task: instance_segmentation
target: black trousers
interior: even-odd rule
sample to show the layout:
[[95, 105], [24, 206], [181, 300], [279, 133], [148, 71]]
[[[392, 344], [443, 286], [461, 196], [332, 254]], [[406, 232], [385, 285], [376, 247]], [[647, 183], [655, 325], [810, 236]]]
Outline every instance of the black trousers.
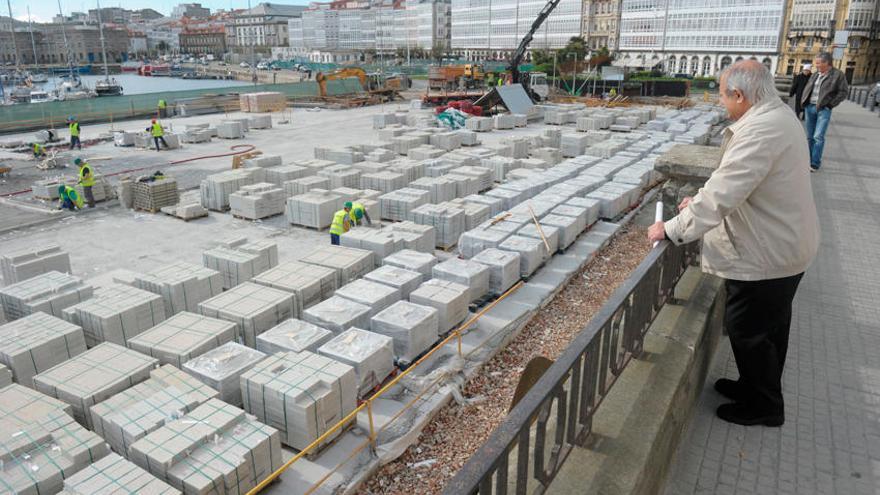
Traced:
[[739, 382], [746, 393], [748, 405], [759, 411], [770, 413], [784, 413], [784, 408], [781, 382], [787, 350], [792, 312], [792, 302], [803, 273], [789, 277], [757, 281], [746, 281], [726, 280], [727, 299], [725, 322], [740, 377]]
[[163, 136], [154, 136], [154, 143], [157, 151], [161, 151], [160, 150], [159, 144], [161, 140], [161, 143], [165, 146], [163, 147], [168, 148], [167, 142], [165, 141]]

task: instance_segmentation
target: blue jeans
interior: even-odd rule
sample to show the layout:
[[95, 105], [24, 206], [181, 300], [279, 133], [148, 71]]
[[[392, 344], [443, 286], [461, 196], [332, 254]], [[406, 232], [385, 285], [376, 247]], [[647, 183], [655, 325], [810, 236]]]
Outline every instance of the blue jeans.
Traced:
[[810, 152], [810, 166], [815, 169], [819, 169], [821, 165], [822, 154], [825, 142], [825, 134], [829, 125], [831, 116], [831, 108], [824, 108], [817, 111], [816, 106], [812, 104], [808, 104], [804, 109], [805, 114], [806, 130], [808, 145]]
[[330, 233], [331, 241], [331, 245], [340, 245], [340, 236], [337, 234]]

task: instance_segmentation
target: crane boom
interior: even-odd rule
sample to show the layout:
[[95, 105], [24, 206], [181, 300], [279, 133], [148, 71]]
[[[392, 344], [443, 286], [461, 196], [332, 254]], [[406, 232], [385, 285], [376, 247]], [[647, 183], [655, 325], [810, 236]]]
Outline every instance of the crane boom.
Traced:
[[520, 73], [518, 69], [519, 65], [523, 58], [529, 45], [533, 39], [534, 35], [549, 16], [562, 0], [549, 0], [539, 13], [533, 22], [529, 30], [520, 42], [510, 61], [508, 69], [510, 71], [512, 83], [521, 83], [520, 78]]

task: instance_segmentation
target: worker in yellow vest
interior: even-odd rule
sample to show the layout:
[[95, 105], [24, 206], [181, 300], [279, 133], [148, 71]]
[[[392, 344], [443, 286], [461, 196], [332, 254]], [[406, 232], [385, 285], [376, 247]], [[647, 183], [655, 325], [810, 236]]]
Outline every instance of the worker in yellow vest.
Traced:
[[161, 98], [158, 102], [158, 110], [159, 118], [167, 118], [167, 104], [166, 100], [162, 99]]
[[80, 125], [77, 120], [75, 116], [71, 116], [67, 118], [70, 136], [70, 150], [76, 148], [81, 150], [80, 131]]
[[146, 129], [152, 135], [157, 152], [161, 151], [159, 145], [160, 141], [164, 145], [166, 149], [170, 147], [164, 139], [164, 130], [161, 124], [154, 118], [151, 122], [151, 126]]
[[41, 143], [35, 142], [32, 145], [33, 155], [34, 159], [38, 160], [46, 157], [46, 151], [44, 146]]
[[340, 245], [341, 235], [349, 231], [351, 226], [350, 213], [352, 206], [352, 202], [346, 202], [343, 209], [338, 211], [334, 214], [330, 228], [331, 245]]
[[95, 184], [94, 174], [92, 168], [86, 161], [81, 158], [75, 158], [74, 163], [79, 169], [79, 179], [78, 184], [82, 186], [84, 196], [89, 208], [95, 208], [95, 203], [92, 188]]
[[58, 209], [68, 209], [72, 211], [82, 208], [83, 204], [82, 198], [77, 194], [75, 188], [65, 185], [61, 185], [58, 187], [59, 203]]
[[367, 225], [370, 226], [372, 225], [371, 219], [365, 207], [362, 203], [358, 202], [354, 202], [351, 209], [350, 216], [350, 220], [353, 226], [357, 226], [361, 225], [363, 221], [366, 221]]

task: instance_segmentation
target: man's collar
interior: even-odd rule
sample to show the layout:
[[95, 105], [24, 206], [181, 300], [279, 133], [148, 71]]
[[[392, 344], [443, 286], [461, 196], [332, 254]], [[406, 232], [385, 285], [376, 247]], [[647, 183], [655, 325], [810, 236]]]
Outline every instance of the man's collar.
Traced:
[[777, 98], [769, 97], [768, 99], [758, 104], [754, 105], [748, 110], [735, 122], [726, 128], [725, 131], [732, 134], [736, 132], [745, 125], [745, 121], [754, 116], [765, 112], [778, 106], [783, 104], [781, 100]]

